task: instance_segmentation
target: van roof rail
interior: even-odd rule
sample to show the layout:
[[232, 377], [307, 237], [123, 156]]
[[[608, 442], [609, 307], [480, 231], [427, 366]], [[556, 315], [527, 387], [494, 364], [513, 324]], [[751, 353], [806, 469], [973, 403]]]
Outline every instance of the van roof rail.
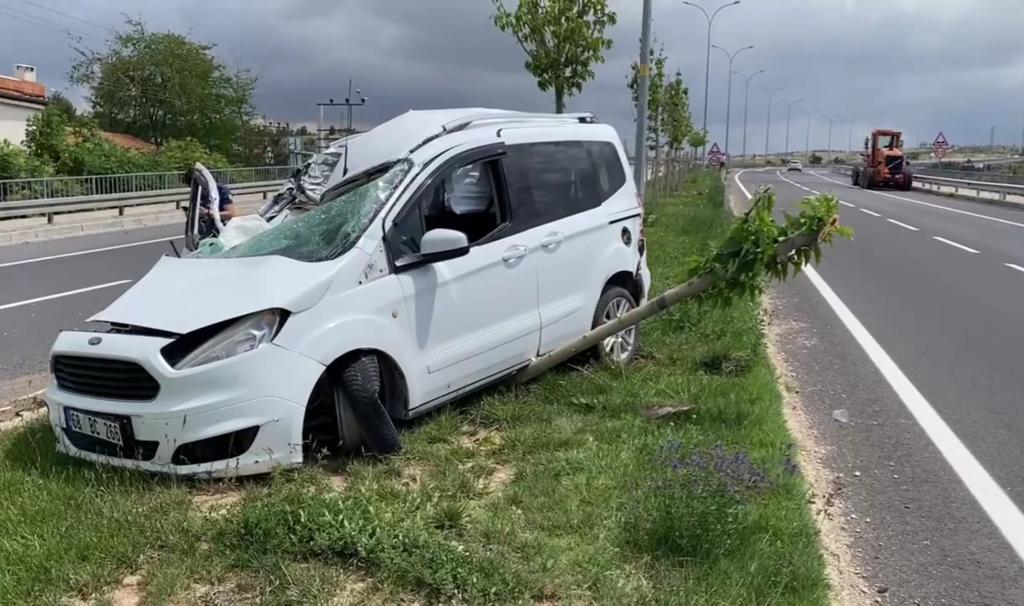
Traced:
[[465, 130], [475, 124], [487, 122], [555, 122], [589, 124], [596, 124], [597, 120], [595, 114], [589, 112], [556, 114], [546, 113], [532, 113], [508, 111], [509, 112], [491, 112], [467, 115], [443, 124], [440, 131], [426, 138], [412, 149], [410, 153], [445, 135]]

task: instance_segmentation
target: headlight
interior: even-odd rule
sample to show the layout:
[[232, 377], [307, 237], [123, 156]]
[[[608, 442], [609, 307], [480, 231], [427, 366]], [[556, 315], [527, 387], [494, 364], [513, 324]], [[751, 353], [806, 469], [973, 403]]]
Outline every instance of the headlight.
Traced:
[[173, 366], [177, 370], [192, 368], [233, 357], [256, 349], [270, 342], [276, 334], [281, 322], [280, 310], [267, 310], [250, 315], [231, 323], [194, 349]]

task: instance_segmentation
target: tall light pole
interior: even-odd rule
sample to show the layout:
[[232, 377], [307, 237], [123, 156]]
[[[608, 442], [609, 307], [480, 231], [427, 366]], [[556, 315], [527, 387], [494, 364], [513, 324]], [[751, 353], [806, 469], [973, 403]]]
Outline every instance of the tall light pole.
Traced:
[[[706, 18], [708, 27], [707, 32], [706, 62], [703, 117], [702, 128], [705, 133], [707, 132], [708, 99], [709, 87], [710, 54], [711, 46], [711, 37], [713, 21], [720, 11], [728, 7], [740, 4], [740, 0], [734, 0], [734, 1], [723, 5], [710, 14], [701, 6], [687, 0], [683, 0], [683, 4], [699, 9], [703, 13]], [[701, 154], [704, 156], [706, 149], [706, 142]]]
[[648, 115], [648, 108], [650, 69], [649, 63], [651, 30], [652, 8], [653, 0], [644, 0], [642, 12], [642, 28], [640, 58], [638, 62], [639, 70], [637, 113], [637, 125], [634, 156], [634, 177], [641, 199], [645, 197], [647, 175], [646, 138]]
[[791, 117], [792, 108], [798, 105], [803, 101], [802, 99], [791, 101], [787, 101], [783, 99], [779, 99], [787, 106], [786, 133], [785, 140], [784, 157], [789, 157], [789, 140]]
[[761, 89], [768, 94], [768, 106], [766, 122], [765, 149], [765, 156], [767, 157], [769, 153], [770, 130], [772, 106], [774, 95], [786, 88], [783, 85], [769, 91], [768, 89], [762, 87]]
[[805, 153], [809, 158], [810, 154], [810, 142], [811, 122], [813, 116], [821, 111], [820, 106], [812, 112], [808, 107], [807, 112], [807, 124], [805, 144]]
[[733, 71], [732, 67], [734, 58], [743, 51], [754, 49], [754, 45], [749, 45], [741, 48], [731, 53], [723, 47], [716, 45], [711, 46], [721, 51], [727, 55], [729, 61], [728, 65], [727, 110], [726, 124], [725, 143], [725, 154], [728, 159], [729, 155], [730, 128], [731, 108], [731, 93], [732, 75]]
[[828, 122], [828, 140], [827, 153], [826, 155], [830, 156], [832, 151], [832, 129], [834, 120], [840, 117], [840, 114], [835, 114], [827, 116]]
[[747, 76], [739, 72], [731, 72], [745, 78], [744, 114], [743, 129], [742, 157], [746, 157], [747, 145], [748, 106], [749, 100], [749, 88], [751, 80], [760, 74], [764, 73], [766, 69], [762, 69]]

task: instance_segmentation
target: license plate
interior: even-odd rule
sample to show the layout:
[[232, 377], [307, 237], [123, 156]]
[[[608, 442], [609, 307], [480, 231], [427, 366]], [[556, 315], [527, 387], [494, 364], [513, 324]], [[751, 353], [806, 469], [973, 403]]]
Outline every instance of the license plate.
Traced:
[[67, 425], [70, 430], [124, 447], [124, 437], [119, 423], [71, 409], [65, 409]]

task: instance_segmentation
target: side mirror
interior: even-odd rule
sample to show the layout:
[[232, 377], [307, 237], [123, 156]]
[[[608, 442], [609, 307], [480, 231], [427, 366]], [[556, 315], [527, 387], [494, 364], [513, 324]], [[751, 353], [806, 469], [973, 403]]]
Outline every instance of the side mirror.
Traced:
[[402, 271], [429, 264], [456, 258], [467, 255], [470, 249], [467, 235], [459, 231], [447, 229], [432, 229], [423, 236], [420, 245], [420, 253], [403, 257], [395, 262], [397, 271]]

